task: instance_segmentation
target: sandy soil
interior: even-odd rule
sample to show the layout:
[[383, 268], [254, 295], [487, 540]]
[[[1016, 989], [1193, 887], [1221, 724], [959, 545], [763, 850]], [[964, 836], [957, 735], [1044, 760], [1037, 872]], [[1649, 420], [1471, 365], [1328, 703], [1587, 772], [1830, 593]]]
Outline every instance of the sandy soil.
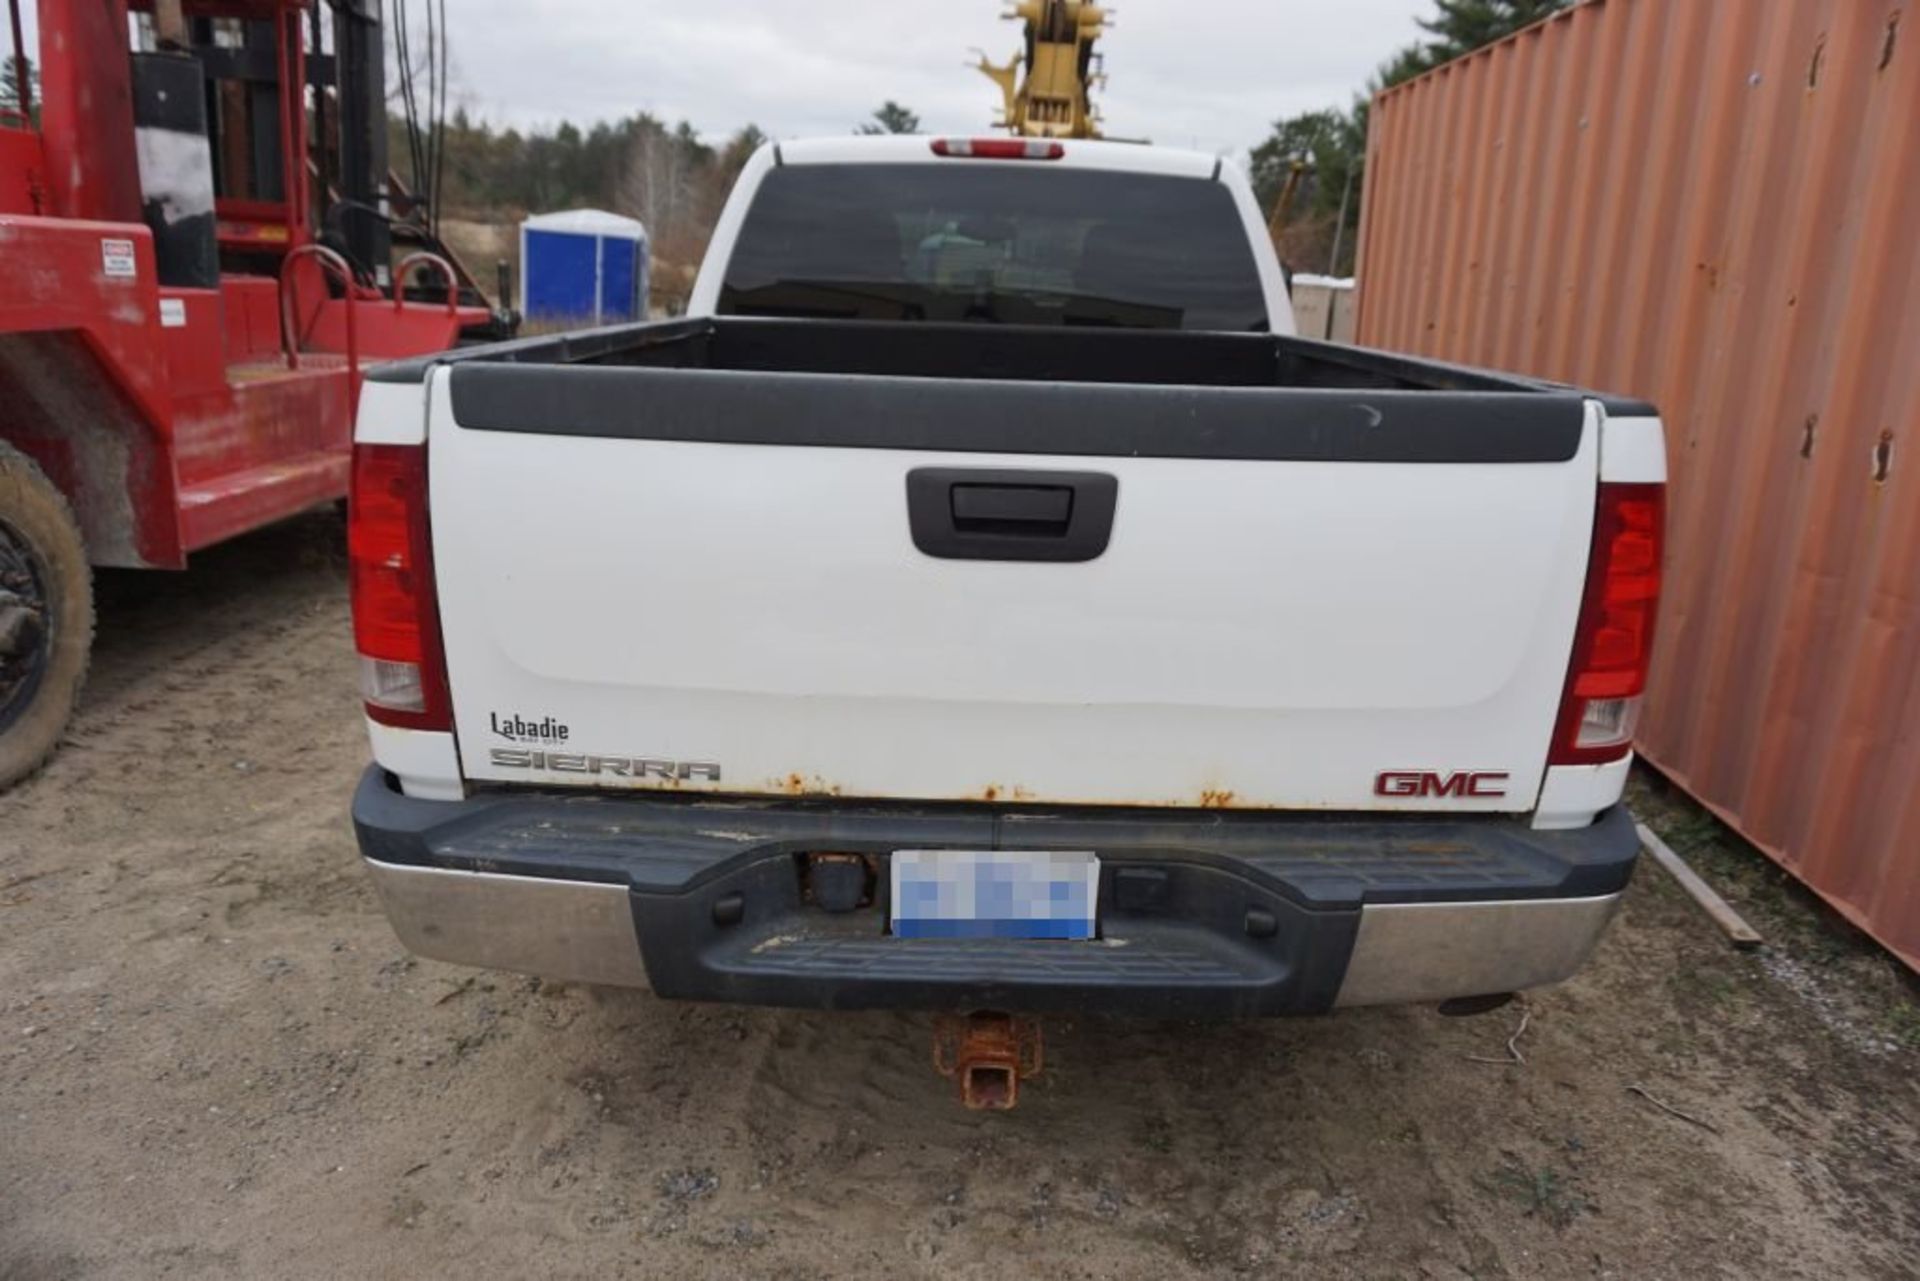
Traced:
[[[1646, 867], [1595, 965], [1570, 986], [1528, 997], [1522, 1064], [1498, 1065], [1521, 1007], [1456, 1021], [1417, 1008], [1257, 1026], [1051, 1022], [1048, 1067], [1012, 1115], [965, 1114], [929, 1067], [926, 1020], [690, 1006], [418, 962], [400, 952], [357, 868], [344, 807], [366, 751], [356, 716], [337, 519], [314, 516], [205, 556], [187, 576], [106, 575], [96, 671], [70, 746], [42, 776], [0, 800], [0, 1276], [922, 1276], [1910, 1277], [1920, 1274], [1920, 1013], [1888, 961], [1822, 921], [1804, 898], [1695, 812], [1643, 787], [1642, 804], [1775, 940], [1761, 954], [1735, 955], [1661, 875]], [[1664, 1113], [1630, 1085], [1700, 1122]]]

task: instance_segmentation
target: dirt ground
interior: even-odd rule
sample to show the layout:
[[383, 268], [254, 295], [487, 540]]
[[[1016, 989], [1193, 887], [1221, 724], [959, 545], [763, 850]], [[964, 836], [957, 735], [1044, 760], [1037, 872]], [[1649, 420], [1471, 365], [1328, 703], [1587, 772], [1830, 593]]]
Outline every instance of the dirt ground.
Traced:
[[[1699, 813], [1643, 781], [1640, 808], [1763, 929], [1771, 946], [1739, 955], [1648, 865], [1593, 966], [1573, 983], [1474, 1019], [1409, 1008], [1237, 1027], [1052, 1021], [1046, 1070], [1010, 1115], [966, 1114], [928, 1065], [928, 1023], [920, 1017], [824, 1015], [685, 1005], [410, 960], [391, 937], [356, 863], [345, 807], [366, 750], [357, 715], [337, 518], [301, 520], [204, 556], [187, 575], [105, 575], [96, 668], [70, 745], [42, 775], [0, 800], [0, 1277], [358, 1276], [933, 1277], [1914, 1277], [1920, 1273], [1920, 1012], [1902, 975]], [[1524, 1010], [1519, 1064], [1502, 1060]]]

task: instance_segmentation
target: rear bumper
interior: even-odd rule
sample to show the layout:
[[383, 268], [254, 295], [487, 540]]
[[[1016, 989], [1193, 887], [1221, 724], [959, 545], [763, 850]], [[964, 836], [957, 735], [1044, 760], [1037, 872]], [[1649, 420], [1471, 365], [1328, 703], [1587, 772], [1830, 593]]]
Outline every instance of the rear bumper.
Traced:
[[[1322, 1012], [1337, 1006], [1441, 1000], [1534, 988], [1570, 977], [1597, 943], [1635, 864], [1637, 840], [1623, 808], [1576, 832], [1537, 832], [1509, 820], [1351, 820], [1211, 812], [1012, 809], [541, 793], [496, 793], [452, 803], [405, 798], [376, 767], [363, 776], [352, 807], [361, 850], [398, 937], [412, 951], [435, 959], [585, 982], [649, 987], [664, 997], [806, 1007], [1105, 1012], [1161, 1017], [1231, 1017]], [[1092, 849], [1101, 855], [1100, 938], [1092, 942], [897, 940], [886, 933], [884, 874], [873, 905], [835, 915], [809, 903], [800, 869], [806, 853], [858, 853], [882, 861], [896, 848]]]

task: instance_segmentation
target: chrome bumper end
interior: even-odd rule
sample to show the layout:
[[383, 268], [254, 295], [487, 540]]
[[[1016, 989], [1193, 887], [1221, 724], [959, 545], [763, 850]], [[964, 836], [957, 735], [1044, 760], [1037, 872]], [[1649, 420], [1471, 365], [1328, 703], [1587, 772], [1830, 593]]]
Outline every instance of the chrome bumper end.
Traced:
[[526, 973], [552, 979], [615, 986], [648, 986], [626, 886], [620, 885], [459, 871], [390, 864], [363, 858], [393, 929], [408, 950], [423, 957], [464, 965]]
[[1501, 994], [1550, 985], [1571, 977], [1587, 961], [1622, 898], [1617, 894], [1586, 898], [1369, 905], [1361, 909], [1361, 922], [1335, 1007], [1433, 1002], [1459, 997]]

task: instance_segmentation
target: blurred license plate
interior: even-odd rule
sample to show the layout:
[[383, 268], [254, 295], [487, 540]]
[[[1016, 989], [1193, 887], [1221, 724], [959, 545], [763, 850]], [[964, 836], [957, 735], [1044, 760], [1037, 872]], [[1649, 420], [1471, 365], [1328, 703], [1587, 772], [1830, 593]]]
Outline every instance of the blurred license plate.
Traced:
[[1092, 852], [897, 850], [891, 858], [892, 931], [897, 937], [912, 938], [1092, 939], [1095, 933], [1099, 862]]

